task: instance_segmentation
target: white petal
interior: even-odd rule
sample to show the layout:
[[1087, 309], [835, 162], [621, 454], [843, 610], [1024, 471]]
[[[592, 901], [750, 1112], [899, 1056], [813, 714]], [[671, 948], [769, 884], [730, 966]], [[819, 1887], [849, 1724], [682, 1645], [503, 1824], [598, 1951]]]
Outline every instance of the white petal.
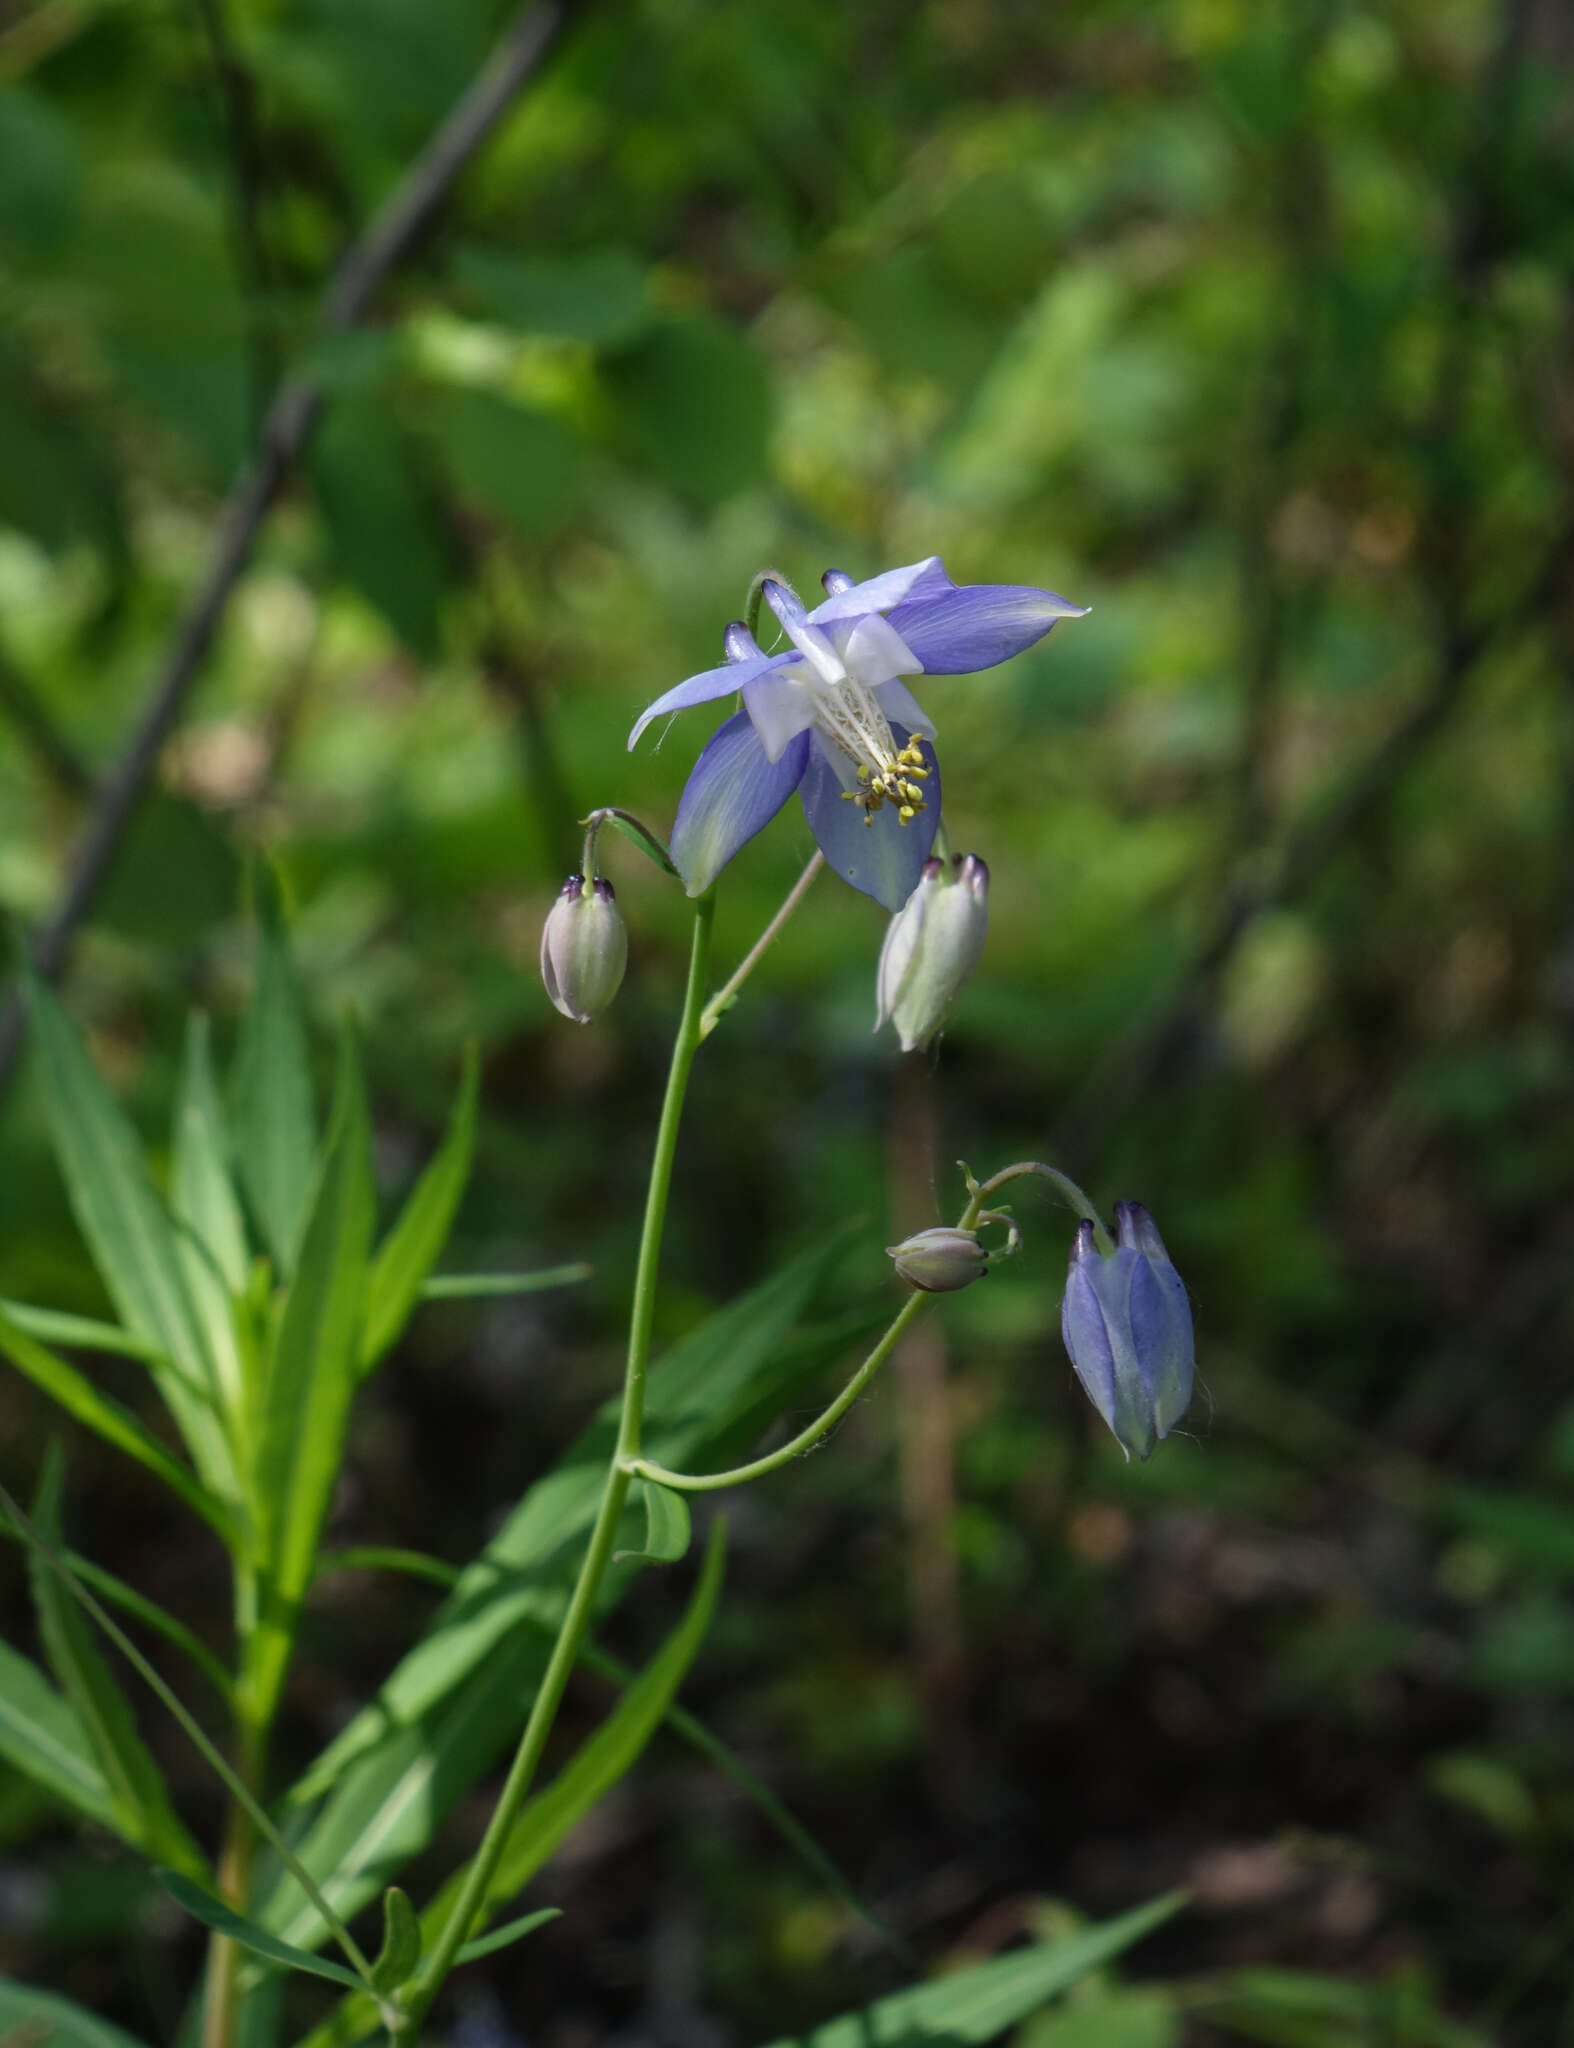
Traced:
[[847, 672], [870, 688], [895, 677], [922, 673], [922, 665], [901, 636], [879, 614], [871, 614], [860, 619], [848, 629], [833, 633]]
[[934, 738], [936, 727], [900, 679], [893, 679], [878, 686], [874, 692], [876, 700], [891, 722]]
[[806, 680], [804, 663], [791, 669], [781, 670], [743, 687], [744, 704], [755, 730], [764, 746], [767, 760], [773, 764], [779, 760], [792, 739], [811, 725], [813, 717], [813, 697]]

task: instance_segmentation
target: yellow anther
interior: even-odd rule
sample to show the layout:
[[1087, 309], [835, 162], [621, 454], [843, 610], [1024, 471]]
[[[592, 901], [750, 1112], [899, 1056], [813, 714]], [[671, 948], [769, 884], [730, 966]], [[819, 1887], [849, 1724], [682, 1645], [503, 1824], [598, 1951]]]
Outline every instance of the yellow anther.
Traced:
[[909, 804], [903, 804], [900, 808], [898, 814], [900, 823], [905, 824], [911, 821], [916, 814], [914, 807]]

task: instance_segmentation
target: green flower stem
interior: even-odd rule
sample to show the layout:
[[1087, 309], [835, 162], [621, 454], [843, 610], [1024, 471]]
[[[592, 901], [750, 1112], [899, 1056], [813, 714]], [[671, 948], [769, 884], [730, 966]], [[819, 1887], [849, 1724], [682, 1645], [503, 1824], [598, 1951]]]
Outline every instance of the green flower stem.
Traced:
[[700, 1019], [699, 1034], [702, 1040], [710, 1035], [725, 1012], [732, 1006], [738, 991], [762, 959], [802, 900], [825, 862], [823, 853], [817, 848], [798, 879], [739, 967], [718, 992], [706, 1003]]
[[1092, 1223], [1097, 1247], [1103, 1257], [1113, 1255], [1115, 1245], [1097, 1210], [1082, 1189], [1064, 1173], [1041, 1162], [1023, 1161], [1006, 1166], [981, 1185], [974, 1182], [965, 1165], [971, 1199], [960, 1228], [973, 1228], [985, 1203], [991, 1196], [1016, 1179], [1031, 1176], [1047, 1180], [1070, 1208], [1082, 1218]]
[[834, 1426], [857, 1400], [930, 1297], [916, 1290], [900, 1309], [867, 1358], [833, 1402], [818, 1417], [786, 1445], [743, 1466], [716, 1474], [702, 1475], [680, 1474], [644, 1458], [635, 1458], [627, 1468], [628, 1473], [683, 1492], [710, 1492], [751, 1481], [779, 1469], [809, 1449]]
[[[626, 1473], [684, 1493], [711, 1492], [746, 1483], [779, 1469], [812, 1448], [858, 1399], [930, 1296], [916, 1290], [900, 1309], [876, 1345], [834, 1401], [818, 1417], [784, 1446], [747, 1464], [720, 1473], [700, 1475], [678, 1473], [633, 1453], [626, 1462]], [[1048, 1179], [1070, 1206], [1093, 1223], [1100, 1249], [1107, 1254], [1115, 1249], [1102, 1222], [1086, 1195], [1067, 1176], [1039, 1162], [1019, 1162], [1002, 1170], [985, 1183], [979, 1185], [964, 1166], [970, 1198], [957, 1227], [972, 1231], [982, 1222], [999, 1222], [1009, 1230], [1009, 1243], [997, 1257], [1015, 1250], [1021, 1238], [1010, 1216], [985, 1209], [989, 1197], [1015, 1179], [1030, 1175]]]
[[693, 1060], [698, 1047], [714, 909], [714, 891], [697, 900], [684, 1008], [673, 1050], [654, 1154], [635, 1278], [620, 1426], [591, 1537], [565, 1614], [506, 1781], [461, 1890], [417, 1985], [406, 1991], [407, 2011], [395, 2039], [411, 2044], [482, 1909], [515, 1822], [529, 1792], [565, 1690], [587, 1634], [596, 1601], [612, 1555], [618, 1525], [631, 1482], [631, 1464], [639, 1452], [660, 1252], [683, 1104]]

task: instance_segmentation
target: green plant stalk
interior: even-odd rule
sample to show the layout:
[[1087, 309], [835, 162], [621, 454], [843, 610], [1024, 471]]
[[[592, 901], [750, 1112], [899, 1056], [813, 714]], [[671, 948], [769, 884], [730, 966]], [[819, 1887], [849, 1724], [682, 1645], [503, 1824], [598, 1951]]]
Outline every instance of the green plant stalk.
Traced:
[[635, 1278], [619, 1432], [594, 1525], [572, 1595], [506, 1781], [453, 1909], [416, 1987], [407, 1992], [408, 2006], [394, 2040], [411, 2045], [482, 1908], [513, 1826], [528, 1795], [565, 1689], [581, 1651], [608, 1566], [639, 1450], [661, 1245], [683, 1105], [693, 1060], [698, 1047], [714, 908], [714, 891], [707, 891], [696, 903], [685, 1003], [674, 1045], [653, 1158]]
[[[916, 1290], [905, 1302], [865, 1360], [830, 1405], [787, 1444], [747, 1464], [718, 1473], [701, 1475], [683, 1474], [636, 1455], [628, 1465], [628, 1474], [683, 1492], [710, 1492], [749, 1482], [776, 1471], [812, 1448], [858, 1399], [931, 1296]], [[956, 1227], [972, 1231], [982, 1220], [1004, 1223], [1012, 1231], [1012, 1250], [1018, 1234], [1009, 1217], [985, 1210], [989, 1197], [1015, 1179], [1031, 1175], [1048, 1179], [1072, 1208], [1092, 1222], [1102, 1251], [1107, 1253], [1114, 1248], [1103, 1223], [1087, 1197], [1067, 1176], [1038, 1162], [1018, 1162], [979, 1185], [964, 1164], [970, 1198]]]
[[778, 1470], [807, 1451], [835, 1425], [860, 1396], [930, 1297], [925, 1293], [913, 1291], [862, 1364], [828, 1407], [790, 1442], [748, 1464], [719, 1473], [704, 1475], [681, 1474], [636, 1455], [627, 1467], [627, 1473], [682, 1492], [710, 1492], [745, 1483]]
[[773, 943], [806, 894], [825, 862], [824, 854], [817, 848], [789, 893], [738, 968], [718, 992], [705, 1005], [700, 1024], [700, 1038], [708, 1037], [727, 1010], [731, 1007], [740, 989]]

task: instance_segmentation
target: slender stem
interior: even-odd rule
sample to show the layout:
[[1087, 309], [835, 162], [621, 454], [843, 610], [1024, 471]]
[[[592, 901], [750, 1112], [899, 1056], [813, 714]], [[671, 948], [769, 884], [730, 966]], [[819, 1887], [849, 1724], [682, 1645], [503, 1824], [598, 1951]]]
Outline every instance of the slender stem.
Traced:
[[[811, 1448], [853, 1406], [930, 1296], [917, 1290], [906, 1301], [866, 1359], [830, 1405], [786, 1445], [747, 1464], [718, 1473], [701, 1475], [683, 1474], [632, 1453], [626, 1464], [628, 1473], [683, 1492], [710, 1492], [749, 1482], [781, 1468]], [[1039, 1162], [1020, 1162], [1006, 1168], [981, 1185], [968, 1174], [969, 1200], [957, 1228], [973, 1231], [981, 1222], [1003, 1223], [1009, 1233], [1009, 1242], [996, 1257], [1016, 1249], [1021, 1237], [1010, 1217], [985, 1208], [988, 1197], [1015, 1179], [1030, 1175], [1048, 1179], [1076, 1211], [1093, 1223], [1100, 1249], [1108, 1254], [1114, 1247], [1089, 1198], [1066, 1176]]]
[[638, 1456], [660, 1252], [683, 1103], [700, 1033], [715, 895], [709, 891], [697, 900], [685, 1003], [673, 1051], [654, 1152], [634, 1286], [620, 1428], [588, 1547], [566, 1612], [503, 1789], [460, 1892], [418, 1984], [407, 1992], [407, 2013], [398, 2039], [411, 2043], [487, 1900], [487, 1896], [513, 1827], [531, 1787], [570, 1676], [579, 1657], [612, 1554], [618, 1524], [632, 1480], [631, 1463]]
[[751, 1481], [779, 1469], [809, 1449], [849, 1410], [888, 1357], [901, 1336], [930, 1298], [917, 1290], [911, 1294], [867, 1358], [833, 1402], [820, 1415], [786, 1445], [743, 1466], [716, 1474], [700, 1475], [680, 1474], [644, 1458], [635, 1458], [628, 1469], [631, 1474], [683, 1492], [709, 1492]]
[[705, 1005], [699, 1024], [699, 1035], [702, 1040], [709, 1036], [735, 999], [736, 995], [802, 901], [824, 863], [824, 854], [817, 848], [787, 896], [740, 965], [724, 985]]
[[981, 1185], [969, 1181], [971, 1200], [960, 1227], [972, 1229], [978, 1222], [986, 1201], [994, 1194], [1014, 1180], [1030, 1176], [1047, 1180], [1072, 1210], [1093, 1225], [1095, 1241], [1101, 1254], [1109, 1257], [1115, 1247], [1107, 1229], [1091, 1200], [1075, 1182], [1059, 1170], [1037, 1161], [1022, 1161], [1002, 1169]]

